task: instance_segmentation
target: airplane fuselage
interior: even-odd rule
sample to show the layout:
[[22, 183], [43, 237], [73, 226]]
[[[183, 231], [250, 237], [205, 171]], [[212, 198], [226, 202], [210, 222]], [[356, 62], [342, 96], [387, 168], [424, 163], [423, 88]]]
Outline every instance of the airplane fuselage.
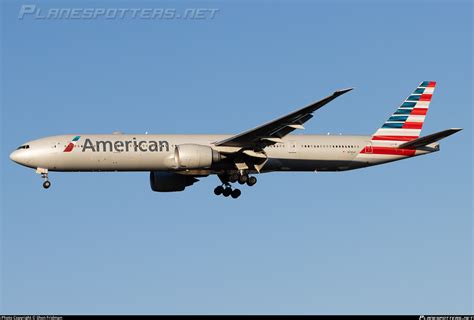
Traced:
[[[214, 148], [214, 143], [227, 138], [232, 135], [167, 135], [139, 134], [135, 135], [121, 134], [96, 135], [92, 134], [81, 134], [79, 135], [66, 135], [47, 137], [26, 143], [29, 149], [18, 149], [10, 156], [16, 161], [26, 166], [34, 168], [44, 168], [50, 171], [176, 171], [196, 173], [196, 170], [183, 169], [176, 165], [175, 146], [186, 144], [193, 144], [207, 146]], [[402, 149], [394, 154], [381, 154], [373, 152], [371, 136], [325, 135], [287, 135], [282, 141], [264, 149], [268, 160], [259, 172], [284, 171], [340, 171], [354, 169], [397, 160], [410, 156], [415, 156], [439, 150], [436, 145], [423, 149], [413, 150], [412, 154], [405, 154]], [[222, 170], [230, 170], [223, 164], [216, 163], [208, 168], [199, 169], [199, 175], [218, 173]]]

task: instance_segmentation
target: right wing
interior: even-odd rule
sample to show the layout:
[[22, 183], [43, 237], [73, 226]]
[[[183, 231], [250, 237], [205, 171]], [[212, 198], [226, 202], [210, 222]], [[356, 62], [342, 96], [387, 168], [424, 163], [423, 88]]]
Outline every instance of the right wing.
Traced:
[[267, 146], [280, 142], [282, 138], [291, 132], [296, 129], [304, 129], [303, 124], [313, 117], [312, 113], [325, 105], [339, 96], [353, 89], [351, 88], [347, 89], [336, 91], [331, 95], [323, 99], [291, 113], [262, 125], [252, 129], [215, 143], [216, 146], [229, 147], [237, 147], [240, 149], [246, 149], [261, 150]]

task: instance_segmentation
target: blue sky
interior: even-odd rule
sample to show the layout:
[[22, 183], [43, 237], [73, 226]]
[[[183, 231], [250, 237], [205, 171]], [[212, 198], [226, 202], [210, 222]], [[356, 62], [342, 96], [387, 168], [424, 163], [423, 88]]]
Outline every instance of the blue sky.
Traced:
[[[223, 2], [93, 2], [2, 1], [1, 164], [2, 188], [0, 313], [324, 313], [473, 313], [472, 162], [472, 4], [468, 2], [417, 1], [384, 2]], [[218, 180], [209, 176], [182, 193], [162, 194], [151, 192], [147, 173], [51, 173], [52, 188], [45, 192], [35, 171], [13, 164], [7, 155], [22, 142], [45, 136], [59, 134], [128, 132], [136, 133], [238, 133], [315, 101], [340, 88], [357, 88], [318, 111], [304, 133], [372, 134], [422, 79], [439, 82], [422, 133], [430, 133], [452, 127], [463, 127], [464, 131], [443, 141], [439, 153], [371, 168], [341, 173], [277, 173], [263, 175], [252, 189], [245, 188], [238, 201], [212, 195]], [[32, 3], [42, 8], [65, 7], [174, 8], [178, 11], [196, 7], [220, 9], [213, 20], [145, 20], [135, 19], [57, 20], [17, 19], [21, 5]]]

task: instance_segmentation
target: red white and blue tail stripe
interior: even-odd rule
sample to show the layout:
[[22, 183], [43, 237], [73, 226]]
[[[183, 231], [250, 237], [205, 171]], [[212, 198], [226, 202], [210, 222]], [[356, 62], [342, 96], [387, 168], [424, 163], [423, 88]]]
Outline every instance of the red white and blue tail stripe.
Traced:
[[436, 81], [423, 81], [384, 124], [372, 137], [372, 141], [383, 141], [400, 142], [400, 143], [417, 139], [420, 135], [421, 131], [429, 106], [436, 85]]
[[409, 141], [419, 138], [422, 128], [436, 84], [436, 81], [423, 81], [389, 118], [375, 133], [371, 138], [370, 144], [363, 149], [360, 154], [382, 155], [386, 156], [390, 155], [395, 156], [412, 156], [416, 154], [416, 150], [399, 148], [398, 146]]

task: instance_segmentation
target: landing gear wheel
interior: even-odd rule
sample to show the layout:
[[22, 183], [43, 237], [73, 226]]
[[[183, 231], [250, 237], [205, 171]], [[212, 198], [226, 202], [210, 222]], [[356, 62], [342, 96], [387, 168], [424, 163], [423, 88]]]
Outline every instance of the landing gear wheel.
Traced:
[[234, 183], [238, 181], [239, 177], [237, 173], [234, 173], [230, 175], [229, 180], [232, 183]]
[[248, 187], [249, 186], [252, 186], [256, 184], [257, 182], [257, 178], [253, 176], [250, 176], [247, 182]]
[[48, 181], [44, 181], [43, 186], [43, 188], [47, 189], [51, 186], [51, 182], [47, 180]]
[[239, 184], [244, 184], [246, 183], [248, 179], [248, 175], [241, 175], [238, 180]]
[[231, 187], [227, 187], [223, 190], [223, 194], [226, 198], [227, 197], [230, 195], [231, 195], [232, 191], [232, 188]]
[[220, 195], [224, 192], [224, 188], [221, 186], [217, 186], [214, 190], [215, 195]]
[[238, 189], [234, 189], [231, 194], [232, 198], [236, 199], [237, 198], [241, 195], [241, 191]]

